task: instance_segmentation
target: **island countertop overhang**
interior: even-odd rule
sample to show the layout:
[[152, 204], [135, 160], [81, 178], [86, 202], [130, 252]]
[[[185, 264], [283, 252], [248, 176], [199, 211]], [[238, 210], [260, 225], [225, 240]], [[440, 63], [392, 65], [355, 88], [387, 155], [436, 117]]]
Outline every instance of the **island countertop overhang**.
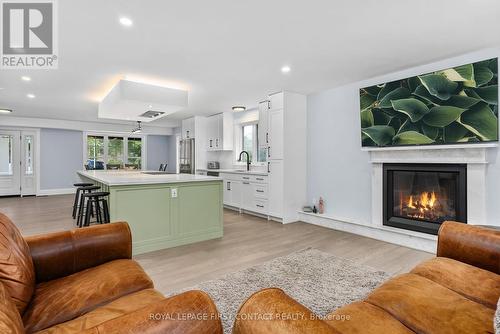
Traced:
[[92, 170], [88, 171], [78, 171], [77, 174], [85, 178], [87, 178], [109, 186], [136, 185], [165, 184], [214, 181], [222, 181], [222, 179], [218, 177], [188, 174], [168, 174], [156, 175], [144, 174], [143, 171], [127, 171]]

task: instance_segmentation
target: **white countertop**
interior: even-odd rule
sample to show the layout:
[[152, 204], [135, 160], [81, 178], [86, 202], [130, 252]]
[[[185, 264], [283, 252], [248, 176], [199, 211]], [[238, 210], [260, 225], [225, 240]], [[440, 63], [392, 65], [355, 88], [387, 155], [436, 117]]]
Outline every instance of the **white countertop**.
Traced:
[[222, 173], [239, 174], [257, 175], [266, 176], [268, 175], [268, 173], [264, 171], [251, 171], [253, 170], [248, 171], [244, 170], [228, 169], [197, 169], [197, 171], [206, 171]]
[[151, 184], [174, 183], [194, 182], [215, 181], [222, 180], [221, 178], [209, 176], [189, 174], [165, 174], [155, 175], [143, 174], [142, 171], [127, 171], [105, 170], [91, 170], [87, 171], [77, 171], [78, 174], [109, 186], [122, 185], [138, 185]]

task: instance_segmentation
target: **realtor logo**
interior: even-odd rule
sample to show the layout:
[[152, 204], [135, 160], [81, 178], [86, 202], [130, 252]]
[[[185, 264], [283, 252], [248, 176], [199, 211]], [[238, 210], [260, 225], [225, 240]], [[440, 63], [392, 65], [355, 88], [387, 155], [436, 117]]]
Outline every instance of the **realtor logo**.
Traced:
[[44, 69], [57, 68], [57, 58], [56, 21], [55, 0], [22, 2], [13, 0], [1, 0], [1, 5], [2, 31], [1, 35], [2, 39], [1, 69]]

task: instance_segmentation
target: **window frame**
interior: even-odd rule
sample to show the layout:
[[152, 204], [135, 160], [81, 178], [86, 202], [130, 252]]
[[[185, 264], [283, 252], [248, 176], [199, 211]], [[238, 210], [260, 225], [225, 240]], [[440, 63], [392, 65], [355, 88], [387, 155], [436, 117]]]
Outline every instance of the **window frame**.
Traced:
[[253, 126], [254, 130], [254, 139], [252, 143], [252, 158], [251, 165], [258, 166], [263, 164], [263, 162], [258, 161], [258, 150], [259, 146], [258, 139], [258, 134], [259, 128], [258, 130], [259, 121], [253, 121], [249, 122], [244, 122], [236, 125], [235, 146], [236, 150], [235, 151], [235, 165], [244, 164], [246, 162], [238, 161], [239, 153], [243, 150], [244, 132], [244, 127], [249, 126]]
[[89, 158], [87, 154], [88, 152], [88, 136], [95, 136], [104, 137], [103, 143], [104, 149], [103, 156], [104, 170], [107, 170], [107, 166], [109, 157], [108, 155], [109, 145], [109, 137], [122, 137], [123, 139], [122, 143], [123, 147], [122, 157], [123, 159], [123, 165], [128, 164], [128, 138], [141, 138], [141, 170], [145, 170], [147, 158], [147, 149], [146, 151], [147, 143], [147, 135], [133, 135], [129, 133], [117, 132], [100, 132], [88, 131], [83, 133], [83, 168]]

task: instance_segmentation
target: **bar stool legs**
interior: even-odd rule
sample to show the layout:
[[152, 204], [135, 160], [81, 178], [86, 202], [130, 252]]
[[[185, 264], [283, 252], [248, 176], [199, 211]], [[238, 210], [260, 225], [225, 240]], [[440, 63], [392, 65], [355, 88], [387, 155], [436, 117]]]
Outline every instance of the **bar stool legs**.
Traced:
[[91, 221], [90, 221], [93, 211], [95, 210], [96, 223], [103, 224], [110, 223], [109, 207], [108, 206], [107, 196], [109, 196], [109, 192], [92, 192], [82, 195], [84, 203], [82, 204], [85, 209], [85, 214], [83, 218], [79, 223], [79, 227], [90, 226]]
[[[86, 195], [93, 192], [91, 191], [99, 190], [100, 188], [101, 187], [97, 186], [91, 185], [93, 186], [86, 186], [77, 188], [80, 190], [79, 200], [77, 219], [76, 225], [80, 228], [83, 224], [83, 220], [85, 216], [85, 195]], [[91, 213], [93, 216], [93, 211]]]
[[80, 196], [82, 191], [81, 187], [86, 187], [93, 186], [93, 184], [91, 183], [75, 183], [73, 186], [77, 187], [76, 194], [75, 192], [75, 197], [73, 206], [72, 215], [73, 219], [75, 219], [77, 214], [78, 207], [80, 200]]

